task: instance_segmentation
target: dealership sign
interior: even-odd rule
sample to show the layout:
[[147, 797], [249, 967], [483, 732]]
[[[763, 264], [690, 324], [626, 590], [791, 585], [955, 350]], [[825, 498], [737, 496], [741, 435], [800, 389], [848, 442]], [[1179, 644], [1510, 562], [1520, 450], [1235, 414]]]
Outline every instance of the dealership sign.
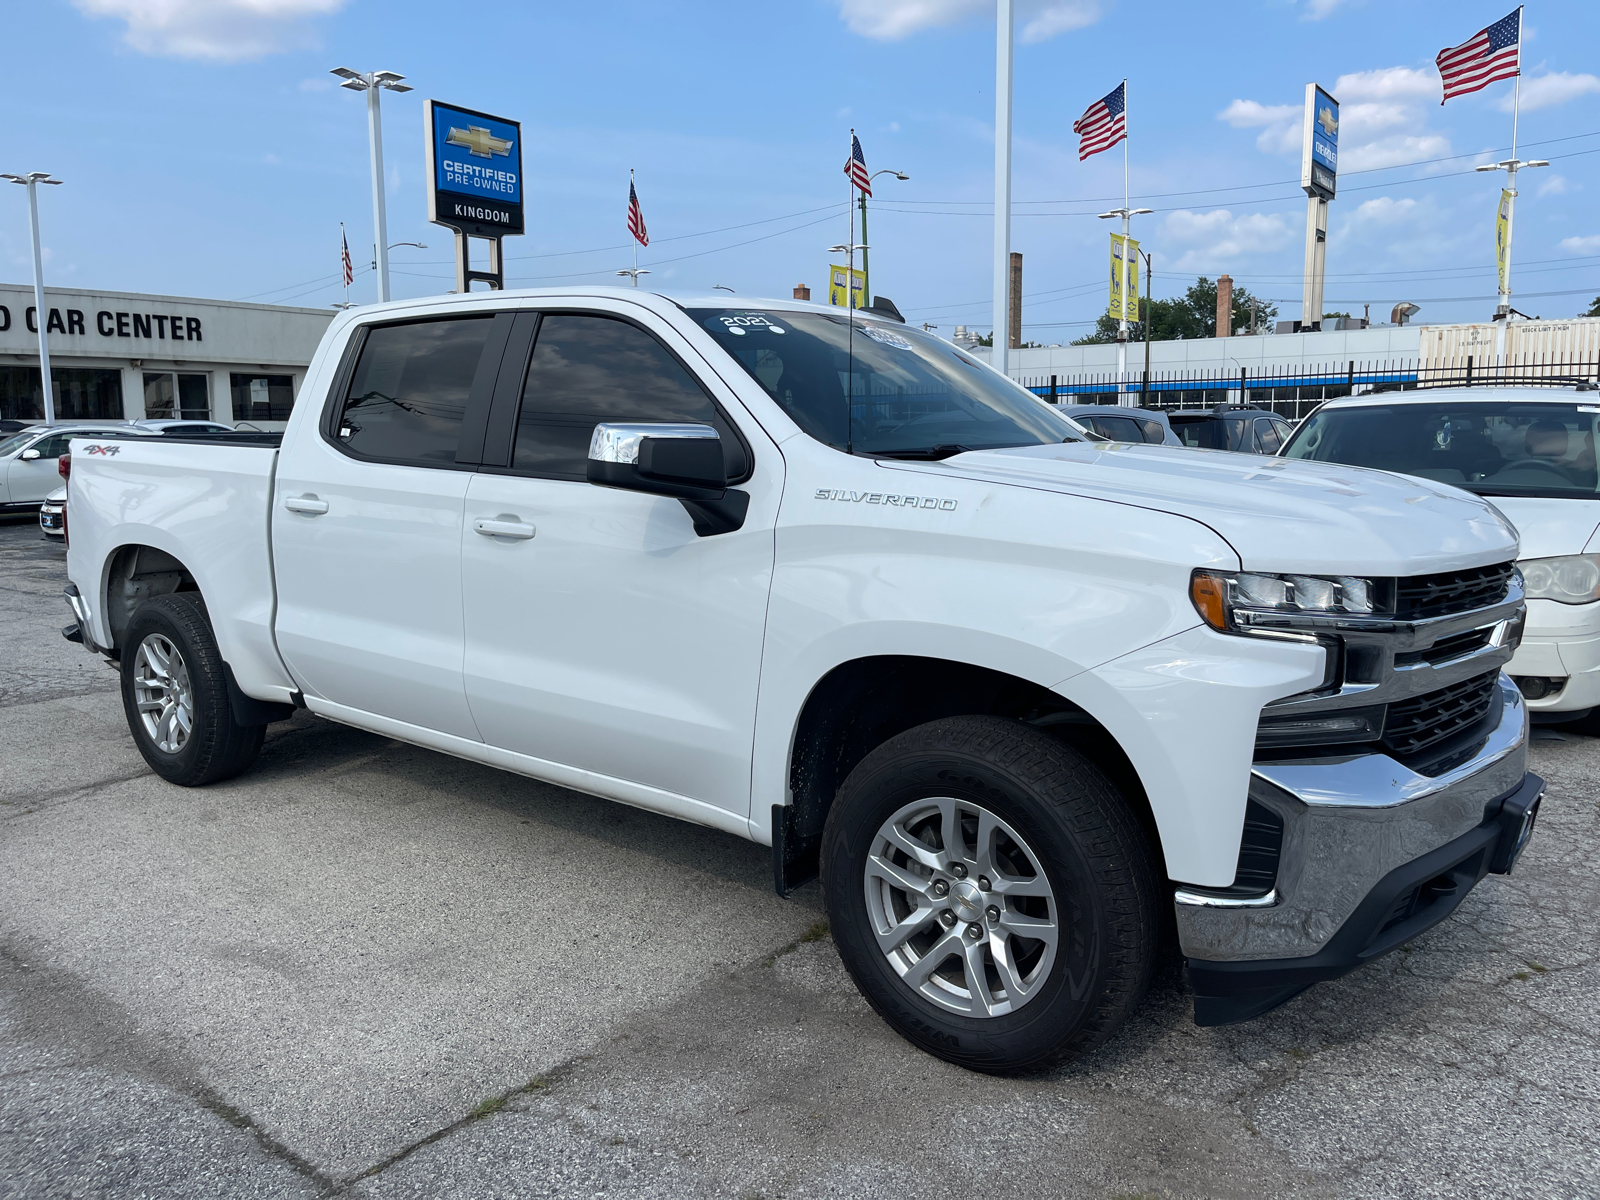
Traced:
[[424, 101], [429, 220], [475, 237], [495, 238], [524, 232], [520, 123], [431, 100]]
[[1317, 85], [1308, 83], [1305, 103], [1301, 186], [1306, 192], [1328, 200], [1335, 197], [1338, 159], [1337, 152], [1339, 121], [1339, 106], [1337, 100]]

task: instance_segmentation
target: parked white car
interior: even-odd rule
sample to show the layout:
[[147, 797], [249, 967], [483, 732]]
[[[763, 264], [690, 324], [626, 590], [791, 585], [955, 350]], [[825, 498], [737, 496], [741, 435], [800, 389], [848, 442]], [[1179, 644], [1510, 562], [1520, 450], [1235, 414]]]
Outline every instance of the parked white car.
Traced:
[[65, 515], [67, 492], [66, 486], [62, 486], [51, 493], [40, 507], [39, 520], [41, 530], [44, 535], [54, 540], [65, 541]]
[[1600, 704], [1600, 485], [1596, 465], [1596, 434], [1600, 427], [1600, 393], [1592, 387], [1542, 387], [1433, 389], [1332, 400], [1311, 413], [1282, 451], [1285, 458], [1346, 463], [1400, 472], [1460, 488], [1489, 499], [1520, 531], [1519, 560], [1528, 603], [1527, 626], [1522, 643], [1507, 669], [1524, 694], [1535, 718], [1577, 720]]
[[979, 1070], [1032, 1069], [1100, 1044], [1140, 1002], [1174, 918], [1202, 1024], [1243, 1021], [1397, 947], [1449, 914], [1487, 873], [1509, 871], [1531, 830], [1543, 784], [1527, 771], [1524, 699], [1503, 675], [1524, 619], [1514, 529], [1482, 498], [1387, 473], [1161, 445], [1090, 442], [1050, 406], [948, 342], [878, 316], [813, 305], [575, 287], [365, 305], [334, 318], [280, 438], [75, 440], [69, 485], [71, 638], [120, 661], [128, 727], [150, 767], [174, 784], [199, 785], [244, 771], [262, 746], [262, 727], [302, 706], [328, 719], [770, 844], [779, 893], [820, 872], [833, 936], [857, 985], [887, 1022], [929, 1052]]

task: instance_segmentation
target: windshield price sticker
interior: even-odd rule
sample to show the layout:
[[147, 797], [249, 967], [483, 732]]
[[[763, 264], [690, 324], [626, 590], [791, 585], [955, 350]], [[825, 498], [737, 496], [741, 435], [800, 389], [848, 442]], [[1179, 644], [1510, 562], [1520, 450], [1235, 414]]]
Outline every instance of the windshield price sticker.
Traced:
[[894, 332], [869, 324], [862, 324], [857, 326], [858, 330], [873, 340], [881, 344], [904, 350], [914, 350], [913, 344], [907, 339]]
[[721, 330], [737, 336], [744, 336], [753, 331], [761, 331], [781, 335], [786, 333], [786, 329], [776, 324], [767, 314], [757, 313], [735, 313], [716, 316], [706, 321], [706, 325], [714, 331]]

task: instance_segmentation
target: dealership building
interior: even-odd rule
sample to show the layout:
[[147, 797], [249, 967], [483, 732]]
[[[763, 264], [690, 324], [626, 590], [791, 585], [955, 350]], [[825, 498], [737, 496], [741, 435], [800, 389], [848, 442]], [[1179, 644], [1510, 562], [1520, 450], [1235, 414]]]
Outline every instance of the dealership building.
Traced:
[[[130, 293], [70, 290], [51, 287], [44, 292], [55, 414], [60, 421], [183, 418], [249, 423], [265, 429], [281, 428], [304, 380], [306, 369], [334, 313], [330, 310]], [[36, 313], [32, 286], [0, 283], [0, 417], [27, 420], [43, 419]]]

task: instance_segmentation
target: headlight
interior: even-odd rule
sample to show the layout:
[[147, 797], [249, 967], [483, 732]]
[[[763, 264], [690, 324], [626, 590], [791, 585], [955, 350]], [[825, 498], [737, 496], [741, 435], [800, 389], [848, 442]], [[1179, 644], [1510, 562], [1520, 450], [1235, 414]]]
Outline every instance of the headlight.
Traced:
[[1252, 614], [1291, 615], [1301, 613], [1324, 615], [1372, 615], [1374, 591], [1372, 580], [1354, 577], [1324, 577], [1196, 570], [1191, 579], [1191, 598], [1199, 614], [1212, 628], [1226, 632], [1247, 632]]
[[1600, 599], [1600, 555], [1584, 554], [1523, 560], [1518, 565], [1522, 573], [1527, 598], [1550, 599], [1563, 604], [1582, 604]]

